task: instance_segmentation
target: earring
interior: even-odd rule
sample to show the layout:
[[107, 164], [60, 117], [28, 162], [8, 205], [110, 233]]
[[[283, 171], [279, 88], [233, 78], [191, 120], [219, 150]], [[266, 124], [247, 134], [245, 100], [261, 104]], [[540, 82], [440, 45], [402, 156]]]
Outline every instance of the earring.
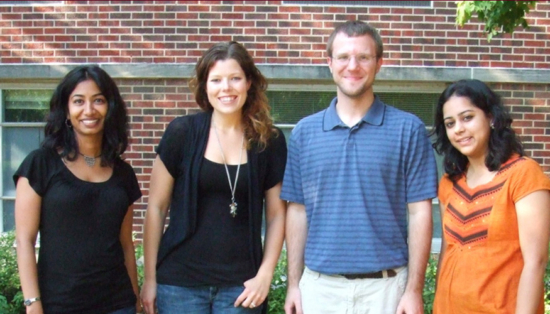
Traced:
[[65, 124], [70, 130], [72, 127], [72, 125], [69, 119], [67, 119], [65, 120]]
[[490, 128], [494, 130], [494, 122], [491, 122], [490, 124]]

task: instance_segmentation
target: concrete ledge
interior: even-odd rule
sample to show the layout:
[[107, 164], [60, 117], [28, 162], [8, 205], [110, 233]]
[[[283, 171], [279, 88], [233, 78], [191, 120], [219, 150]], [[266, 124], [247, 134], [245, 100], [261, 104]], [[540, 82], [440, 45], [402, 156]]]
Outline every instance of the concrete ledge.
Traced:
[[69, 71], [73, 68], [77, 66], [76, 64], [50, 64], [46, 65], [40, 64], [0, 64], [0, 79], [38, 79], [61, 78]]
[[[550, 69], [518, 69], [488, 68], [462, 68], [440, 67], [413, 67], [385, 66], [378, 75], [377, 80], [382, 81], [435, 82], [453, 82], [460, 79], [473, 78], [488, 82], [527, 83], [546, 84], [550, 83]], [[143, 64], [129, 63], [127, 64], [99, 64], [114, 78], [150, 78], [154, 79], [189, 78], [193, 73], [195, 64]], [[271, 80], [292, 80], [323, 81], [332, 81], [331, 73], [326, 65], [286, 65], [258, 64], [259, 68], [266, 77]], [[0, 64], [0, 79], [60, 79], [71, 69], [77, 64]]]
[[188, 78], [192, 76], [195, 64], [165, 64], [100, 64], [101, 67], [114, 78], [152, 78], [156, 79], [169, 78]]
[[550, 83], [550, 69], [546, 70], [538, 69], [508, 69], [472, 68], [472, 74], [473, 78], [488, 82], [513, 83], [539, 83], [546, 84]]

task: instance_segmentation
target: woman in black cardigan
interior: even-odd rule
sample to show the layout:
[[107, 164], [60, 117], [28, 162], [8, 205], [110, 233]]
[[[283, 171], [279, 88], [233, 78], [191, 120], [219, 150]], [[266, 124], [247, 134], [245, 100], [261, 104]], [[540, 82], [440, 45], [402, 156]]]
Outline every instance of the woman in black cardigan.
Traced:
[[[259, 313], [265, 310], [265, 301], [284, 238], [285, 203], [279, 198], [286, 159], [286, 143], [281, 131], [273, 126], [265, 93], [267, 83], [244, 47], [235, 41], [216, 44], [205, 53], [196, 65], [196, 76], [189, 82], [202, 113], [176, 118], [167, 128], [158, 147], [151, 177], [149, 201], [145, 223], [144, 241], [145, 255], [145, 280], [141, 297], [147, 313], [154, 313], [155, 305], [160, 313]], [[264, 201], [266, 220], [265, 251], [263, 250], [261, 229]], [[165, 233], [161, 232], [170, 207], [170, 223]]]

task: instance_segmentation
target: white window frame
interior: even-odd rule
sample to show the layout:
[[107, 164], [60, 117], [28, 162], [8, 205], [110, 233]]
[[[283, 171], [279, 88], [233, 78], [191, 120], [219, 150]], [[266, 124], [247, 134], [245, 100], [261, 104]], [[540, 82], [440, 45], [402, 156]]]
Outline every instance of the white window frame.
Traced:
[[[48, 90], [53, 91], [56, 85], [55, 83], [0, 83], [0, 147], [2, 147], [2, 154], [4, 147], [4, 140], [3, 136], [5, 128], [12, 128], [16, 127], [21, 128], [33, 128], [40, 127], [44, 128], [46, 124], [45, 122], [4, 122], [5, 105], [3, 101], [3, 94], [4, 90]], [[3, 166], [4, 160], [0, 157], [0, 233], [4, 233], [4, 201], [15, 201], [15, 196], [5, 196], [4, 191], [3, 180], [5, 175]]]

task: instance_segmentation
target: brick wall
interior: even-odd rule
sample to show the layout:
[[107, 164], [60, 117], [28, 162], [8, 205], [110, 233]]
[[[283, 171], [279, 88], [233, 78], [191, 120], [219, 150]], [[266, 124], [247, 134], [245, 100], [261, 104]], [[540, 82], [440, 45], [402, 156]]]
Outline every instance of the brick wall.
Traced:
[[152, 165], [156, 156], [155, 149], [168, 123], [176, 117], [193, 113], [199, 111], [194, 99], [187, 86], [187, 80], [181, 79], [117, 79], [116, 82], [127, 104], [130, 117], [130, 144], [124, 157], [133, 166], [140, 184], [143, 196], [135, 205], [134, 220], [134, 229], [138, 234], [138, 238], [141, 238], [149, 189], [149, 182]]
[[323, 64], [326, 39], [336, 21], [359, 19], [367, 21], [379, 29], [386, 45], [386, 65], [484, 67], [527, 68], [550, 68], [550, 1], [541, 1], [527, 17], [532, 28], [494, 39], [488, 44], [480, 23], [470, 23], [462, 29], [455, 25], [456, 6], [454, 1], [433, 1], [433, 8], [366, 7], [350, 6], [309, 6], [283, 5], [280, 1], [67, 1], [62, 5], [0, 7], [1, 46], [0, 63], [129, 63], [193, 63], [212, 42], [236, 40], [245, 44], [252, 51], [258, 63], [295, 64]]
[[[480, 23], [470, 23], [461, 30], [455, 24], [456, 4], [452, 1], [433, 1], [433, 8], [418, 8], [335, 6], [308, 6], [282, 5], [281, 1], [105, 1], [67, 1], [62, 5], [16, 6], [0, 6], [0, 64], [109, 63], [155, 63], [194, 64], [205, 49], [217, 41], [236, 40], [245, 44], [259, 64], [325, 65], [325, 42], [336, 21], [359, 19], [367, 21], [379, 29], [385, 43], [385, 66], [527, 69], [550, 70], [550, 1], [541, 1], [528, 16], [530, 29], [517, 31], [512, 35], [498, 36], [488, 44]], [[117, 78], [117, 82], [128, 104], [131, 120], [131, 144], [125, 156], [137, 172], [144, 196], [136, 205], [134, 228], [141, 238], [143, 219], [148, 198], [150, 170], [155, 156], [154, 150], [168, 122], [177, 116], [188, 114], [198, 110], [187, 86], [187, 79]], [[522, 136], [529, 153], [550, 173], [550, 123], [547, 118], [550, 111], [550, 83], [492, 83], [492, 87], [504, 96], [515, 120], [514, 126]]]

